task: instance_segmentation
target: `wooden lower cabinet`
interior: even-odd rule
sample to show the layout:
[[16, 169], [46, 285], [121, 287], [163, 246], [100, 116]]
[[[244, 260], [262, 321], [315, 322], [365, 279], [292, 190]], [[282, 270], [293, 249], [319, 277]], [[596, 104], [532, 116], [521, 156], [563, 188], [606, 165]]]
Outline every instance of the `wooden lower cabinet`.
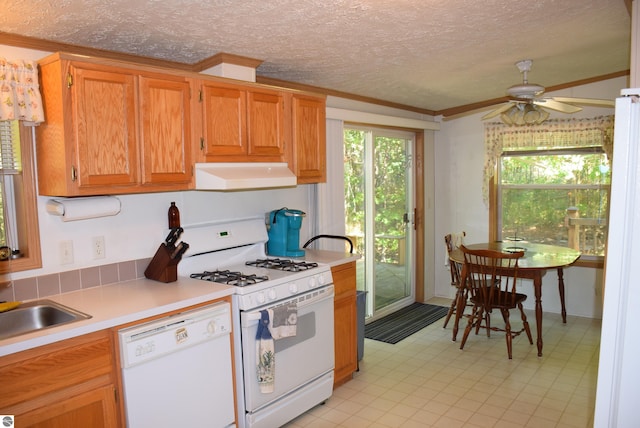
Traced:
[[334, 310], [335, 359], [334, 382], [334, 388], [352, 379], [353, 374], [357, 369], [357, 319], [356, 290], [356, 261], [332, 267], [332, 273], [335, 291]]
[[46, 428], [93, 427], [113, 427], [118, 426], [117, 408], [115, 404], [115, 389], [112, 384], [77, 395], [56, 403], [39, 408], [16, 417], [16, 426]]
[[114, 361], [114, 348], [112, 338], [108, 331], [104, 330], [13, 354], [0, 358], [0, 377], [2, 384], [0, 391], [0, 408], [3, 414], [15, 414], [15, 425], [21, 427], [55, 428], [70, 427], [120, 427], [120, 420], [116, 389], [117, 379]]

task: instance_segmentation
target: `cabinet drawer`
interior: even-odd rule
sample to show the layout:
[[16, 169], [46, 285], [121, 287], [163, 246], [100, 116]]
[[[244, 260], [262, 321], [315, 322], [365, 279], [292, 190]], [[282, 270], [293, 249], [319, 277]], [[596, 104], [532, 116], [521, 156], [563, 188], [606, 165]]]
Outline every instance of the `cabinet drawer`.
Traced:
[[4, 386], [0, 389], [0, 402], [3, 408], [85, 382], [91, 379], [111, 374], [113, 365], [111, 340], [106, 330], [11, 355], [0, 359], [0, 377]]

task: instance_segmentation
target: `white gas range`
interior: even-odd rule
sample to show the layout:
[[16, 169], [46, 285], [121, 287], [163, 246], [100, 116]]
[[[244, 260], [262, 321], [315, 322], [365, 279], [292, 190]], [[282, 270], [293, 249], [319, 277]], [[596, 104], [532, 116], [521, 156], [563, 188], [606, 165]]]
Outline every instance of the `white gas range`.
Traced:
[[[334, 348], [333, 313], [333, 282], [329, 266], [305, 260], [266, 256], [265, 248], [268, 237], [265, 220], [260, 217], [229, 222], [184, 226], [183, 240], [190, 245], [177, 268], [180, 276], [224, 283], [235, 286], [233, 305], [236, 380], [239, 427], [274, 427], [282, 425], [330, 397], [333, 389]], [[265, 313], [272, 315], [285, 307], [294, 313], [295, 335], [273, 339], [272, 345], [275, 358], [275, 372], [270, 386], [266, 392], [263, 382], [258, 380], [260, 361], [257, 350], [257, 334]]]

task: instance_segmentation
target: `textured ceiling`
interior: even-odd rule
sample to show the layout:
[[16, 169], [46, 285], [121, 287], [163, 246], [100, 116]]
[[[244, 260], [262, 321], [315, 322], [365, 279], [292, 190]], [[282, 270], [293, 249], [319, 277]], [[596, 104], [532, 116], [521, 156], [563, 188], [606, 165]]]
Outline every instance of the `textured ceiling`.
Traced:
[[257, 75], [305, 84], [435, 111], [504, 96], [506, 88], [522, 81], [514, 62], [527, 57], [535, 60], [529, 80], [547, 87], [622, 71], [629, 68], [630, 16], [622, 0], [194, 0], [1, 0], [0, 31], [28, 37], [173, 61], [194, 64], [221, 52], [263, 60], [257, 71]]

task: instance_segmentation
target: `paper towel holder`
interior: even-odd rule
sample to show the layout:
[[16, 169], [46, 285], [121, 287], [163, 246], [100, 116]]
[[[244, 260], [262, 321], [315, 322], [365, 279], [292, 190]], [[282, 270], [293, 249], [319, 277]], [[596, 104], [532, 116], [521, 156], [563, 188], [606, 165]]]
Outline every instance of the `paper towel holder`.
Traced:
[[91, 196], [87, 197], [61, 198], [49, 199], [46, 204], [46, 210], [50, 215], [59, 216], [64, 222], [98, 218], [117, 215], [121, 210], [121, 202], [116, 196]]

